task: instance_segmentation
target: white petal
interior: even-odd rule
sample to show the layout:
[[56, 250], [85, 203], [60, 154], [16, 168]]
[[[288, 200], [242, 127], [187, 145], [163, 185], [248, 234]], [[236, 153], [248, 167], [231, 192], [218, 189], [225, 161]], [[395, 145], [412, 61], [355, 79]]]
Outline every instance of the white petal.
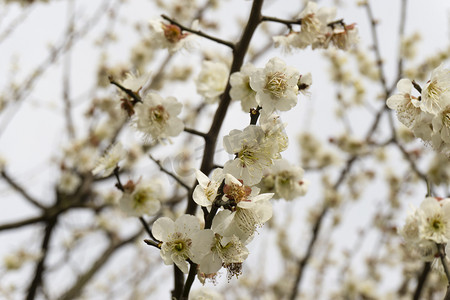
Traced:
[[166, 217], [161, 217], [154, 222], [152, 228], [152, 233], [157, 240], [162, 241], [166, 241], [169, 239], [169, 235], [173, 233], [175, 230], [175, 223], [170, 218]]

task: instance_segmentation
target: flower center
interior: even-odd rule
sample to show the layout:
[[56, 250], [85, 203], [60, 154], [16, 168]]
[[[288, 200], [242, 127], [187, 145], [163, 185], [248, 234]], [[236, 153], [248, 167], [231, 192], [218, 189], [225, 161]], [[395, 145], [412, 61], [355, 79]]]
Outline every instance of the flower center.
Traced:
[[445, 89], [436, 82], [438, 81], [431, 81], [428, 86], [427, 89], [426, 94], [428, 98], [434, 100], [432, 101], [437, 101], [442, 94], [447, 90]]
[[228, 198], [234, 200], [236, 204], [237, 204], [242, 201], [248, 201], [247, 199], [248, 197], [251, 193], [251, 188], [247, 186], [241, 185], [239, 185], [235, 183], [231, 183], [224, 186], [223, 190], [225, 194], [226, 194]]
[[246, 145], [244, 145], [242, 149], [237, 155], [243, 167], [244, 167], [247, 165], [253, 165], [258, 159], [255, 154], [255, 150]]
[[163, 29], [165, 37], [168, 41], [172, 43], [176, 43], [185, 37], [185, 35], [181, 33], [181, 29], [178, 26], [174, 25], [169, 25], [163, 24]]
[[183, 257], [184, 258], [188, 258], [189, 256], [189, 250], [192, 243], [191, 239], [186, 238], [183, 234], [179, 232], [175, 232], [172, 236], [172, 237], [171, 241], [167, 242], [167, 245], [172, 252], [177, 254]]
[[287, 80], [285, 74], [281, 72], [276, 72], [267, 76], [266, 83], [265, 87], [264, 88], [265, 91], [273, 96], [273, 98], [280, 98], [283, 96], [287, 86]]
[[168, 119], [169, 119], [169, 115], [162, 105], [156, 105], [158, 106], [152, 107], [149, 110], [149, 114], [150, 122], [153, 123], [165, 124]]

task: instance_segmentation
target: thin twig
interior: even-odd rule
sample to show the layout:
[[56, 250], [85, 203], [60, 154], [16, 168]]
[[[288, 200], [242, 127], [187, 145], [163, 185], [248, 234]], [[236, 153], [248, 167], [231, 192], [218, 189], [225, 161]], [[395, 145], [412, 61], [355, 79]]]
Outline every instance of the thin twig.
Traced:
[[139, 95], [131, 90], [125, 87], [119, 83], [115, 81], [112, 77], [109, 77], [109, 79], [110, 83], [116, 86], [124, 92], [133, 99], [133, 105], [139, 102], [143, 102], [142, 101]]
[[190, 187], [174, 174], [166, 169], [162, 165], [159, 160], [157, 160], [154, 158], [149, 154], [149, 158], [153, 161], [159, 166], [160, 170], [168, 175], [177, 181], [177, 183], [178, 183], [188, 191], [190, 190]]
[[425, 286], [426, 281], [431, 270], [431, 263], [429, 262], [425, 262], [421, 273], [419, 275], [417, 280], [418, 282], [413, 296], [413, 300], [419, 300], [424, 286]]
[[1, 175], [10, 186], [17, 192], [21, 195], [29, 202], [35, 206], [41, 209], [45, 210], [46, 208], [45, 206], [41, 204], [38, 200], [34, 199], [25, 189], [13, 180], [5, 170], [4, 168], [0, 173]]
[[109, 260], [116, 251], [125, 246], [133, 242], [142, 234], [143, 230], [139, 230], [138, 232], [132, 235], [128, 238], [122, 240], [118, 242], [111, 242], [108, 247], [91, 266], [87, 271], [82, 274], [78, 276], [77, 281], [62, 295], [57, 299], [65, 300], [74, 299], [79, 297], [83, 290], [86, 285], [92, 278]]
[[174, 20], [163, 14], [164, 15], [161, 15], [162, 18], [168, 21], [172, 24], [177, 26], [184, 31], [186, 31], [197, 35], [213, 41], [226, 46], [232, 49], [233, 51], [235, 48], [235, 44], [231, 42], [220, 39], [207, 34], [202, 32], [203, 31], [194, 30], [190, 28], [184, 26]]
[[302, 21], [302, 19], [300, 18], [292, 20], [282, 19], [274, 17], [264, 16], [262, 16], [261, 21], [266, 22], [274, 22], [283, 24], [291, 28], [292, 25], [301, 25]]
[[207, 134], [202, 132], [197, 131], [197, 130], [185, 127], [184, 130], [184, 131], [192, 134], [195, 135], [205, 138]]

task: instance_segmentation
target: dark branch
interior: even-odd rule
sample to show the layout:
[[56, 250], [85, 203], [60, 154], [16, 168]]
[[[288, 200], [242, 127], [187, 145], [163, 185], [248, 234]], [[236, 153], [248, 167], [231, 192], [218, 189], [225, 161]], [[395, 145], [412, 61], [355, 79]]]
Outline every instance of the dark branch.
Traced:
[[202, 32], [203, 31], [194, 30], [190, 28], [184, 26], [172, 19], [165, 15], [161, 15], [162, 18], [168, 21], [172, 24], [177, 26], [184, 31], [186, 31], [197, 35], [213, 41], [226, 46], [234, 50], [236, 46], [232, 43], [212, 36]]
[[18, 184], [8, 175], [4, 169], [3, 169], [0, 174], [13, 189], [21, 195], [29, 202], [35, 206], [41, 209], [46, 209], [46, 207], [40, 203], [30, 195], [28, 193], [25, 189]]

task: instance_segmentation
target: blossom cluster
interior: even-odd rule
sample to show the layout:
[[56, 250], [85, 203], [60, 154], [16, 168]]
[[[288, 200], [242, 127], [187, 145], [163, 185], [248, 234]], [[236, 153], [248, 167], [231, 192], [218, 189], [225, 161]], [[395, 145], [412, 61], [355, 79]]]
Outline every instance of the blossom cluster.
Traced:
[[311, 45], [312, 49], [321, 48], [328, 48], [331, 43], [337, 48], [346, 50], [351, 46], [357, 43], [358, 39], [358, 33], [355, 24], [346, 25], [342, 20], [336, 21], [336, 8], [318, 8], [317, 3], [309, 1], [302, 12], [297, 17], [301, 22], [301, 29], [299, 32], [291, 30], [287, 35], [273, 37], [274, 42], [276, 47], [281, 46], [289, 50], [293, 48], [303, 49]]
[[438, 256], [438, 251], [437, 244], [448, 244], [450, 237], [450, 198], [427, 197], [421, 204], [419, 208], [413, 210], [407, 217], [405, 225], [401, 228], [400, 233], [408, 245], [417, 252], [424, 261], [431, 261]]
[[240, 100], [242, 109], [247, 112], [252, 108], [259, 106], [262, 110], [262, 114], [268, 116], [277, 110], [282, 111], [287, 111], [296, 106], [299, 89], [303, 92], [311, 85], [311, 78], [310, 74], [300, 75], [299, 71], [292, 67], [286, 65], [284, 61], [276, 57], [269, 60], [264, 68], [256, 68], [249, 62], [241, 68], [240, 72], [233, 73], [230, 77], [230, 82], [231, 86], [230, 95], [233, 100]]
[[[420, 138], [431, 145], [435, 150], [450, 157], [450, 70], [441, 65], [433, 71], [430, 79], [426, 84], [423, 89], [416, 83], [408, 79], [401, 79], [397, 84], [397, 88], [399, 93], [392, 96], [387, 99], [387, 106], [396, 111], [399, 121], [411, 130], [415, 136]], [[414, 85], [420, 91], [420, 95], [416, 96], [412, 94], [412, 89]]]
[[[253, 238], [258, 229], [272, 217], [272, 206], [269, 200], [273, 197], [291, 200], [305, 194], [309, 183], [303, 179], [303, 168], [292, 166], [288, 161], [281, 159], [281, 153], [287, 149], [288, 138], [284, 130], [285, 126], [276, 111], [287, 111], [296, 105], [299, 88], [306, 89], [311, 83], [310, 76], [301, 77], [297, 70], [288, 66], [279, 58], [272, 58], [264, 68], [258, 69], [249, 64], [243, 67], [240, 72], [232, 74], [230, 80], [232, 87], [230, 94], [233, 99], [241, 101], [243, 108], [260, 114], [259, 123], [256, 121], [242, 130], [235, 129], [223, 138], [223, 144], [226, 151], [235, 157], [225, 163], [223, 167], [214, 170], [210, 178], [199, 170], [195, 171], [198, 184], [191, 195], [196, 204], [202, 207], [205, 214], [205, 223], [204, 228], [197, 217], [184, 214], [174, 221], [166, 216], [155, 221], [152, 230], [153, 235], [159, 242], [160, 254], [166, 264], [176, 264], [183, 273], [188, 273], [188, 260], [198, 264], [199, 272], [210, 279], [223, 267], [227, 268], [229, 276], [240, 275], [242, 264], [249, 254], [246, 246]], [[204, 64], [204, 69], [196, 85], [208, 102], [220, 95], [221, 84], [215, 80], [208, 80], [211, 70], [222, 69], [222, 65], [209, 62]]]

